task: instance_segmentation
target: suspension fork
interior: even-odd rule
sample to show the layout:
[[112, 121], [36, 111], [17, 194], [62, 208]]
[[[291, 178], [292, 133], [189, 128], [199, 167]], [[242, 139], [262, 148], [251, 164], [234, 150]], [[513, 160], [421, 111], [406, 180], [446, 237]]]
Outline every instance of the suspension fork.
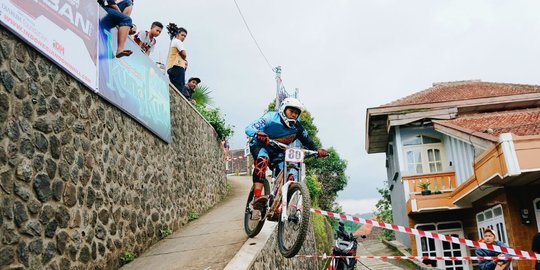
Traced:
[[[282, 186], [281, 195], [282, 193], [281, 204], [281, 221], [283, 222], [287, 221], [288, 217], [287, 208], [287, 201], [288, 189], [291, 184], [295, 182], [296, 181], [291, 181], [288, 176], [289, 174], [289, 170], [288, 166], [285, 166], [288, 164], [284, 164], [283, 174], [283, 178], [284, 180], [286, 175], [288, 181]], [[300, 168], [296, 168], [297, 177], [300, 177], [299, 181], [303, 181], [303, 177], [302, 172], [303, 166], [300, 166]], [[297, 207], [301, 207], [303, 202], [303, 198], [301, 196]]]

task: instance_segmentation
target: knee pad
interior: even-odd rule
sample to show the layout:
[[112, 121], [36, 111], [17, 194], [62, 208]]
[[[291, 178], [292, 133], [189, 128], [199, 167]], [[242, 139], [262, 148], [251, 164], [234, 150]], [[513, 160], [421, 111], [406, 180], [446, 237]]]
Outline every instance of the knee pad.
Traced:
[[254, 165], [253, 178], [253, 182], [263, 183], [263, 179], [265, 179], [265, 176], [266, 170], [268, 166], [268, 158], [266, 157], [258, 157], [255, 161]]

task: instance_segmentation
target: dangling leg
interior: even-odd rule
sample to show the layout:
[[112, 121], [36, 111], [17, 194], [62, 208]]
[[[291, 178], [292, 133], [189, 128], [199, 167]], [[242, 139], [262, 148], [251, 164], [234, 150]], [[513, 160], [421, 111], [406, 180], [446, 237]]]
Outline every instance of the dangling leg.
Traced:
[[260, 209], [260, 207], [264, 207], [268, 198], [265, 196], [263, 196], [263, 191], [266, 171], [268, 167], [268, 163], [269, 159], [268, 153], [265, 148], [257, 145], [253, 145], [249, 147], [254, 159], [254, 166], [252, 175], [253, 179], [254, 195], [254, 206], [256, 209]]
[[268, 199], [266, 196], [262, 196], [262, 191], [264, 186], [263, 182], [265, 179], [266, 170], [268, 166], [268, 157], [258, 157], [255, 161], [253, 174], [254, 194], [254, 207], [257, 209], [263, 208]]

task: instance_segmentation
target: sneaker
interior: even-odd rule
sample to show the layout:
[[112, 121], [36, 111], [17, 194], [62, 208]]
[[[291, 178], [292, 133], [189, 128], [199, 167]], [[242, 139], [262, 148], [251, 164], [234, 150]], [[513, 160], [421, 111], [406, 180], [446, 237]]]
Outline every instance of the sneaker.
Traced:
[[253, 202], [253, 208], [256, 210], [260, 210], [264, 208], [265, 207], [268, 200], [268, 197], [266, 196], [258, 196], [260, 197], [256, 197]]

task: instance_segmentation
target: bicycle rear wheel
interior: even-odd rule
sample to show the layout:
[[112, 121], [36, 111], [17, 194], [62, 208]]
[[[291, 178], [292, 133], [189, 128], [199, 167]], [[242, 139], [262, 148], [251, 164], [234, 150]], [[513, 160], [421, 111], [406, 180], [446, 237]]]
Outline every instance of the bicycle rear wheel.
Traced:
[[[261, 210], [254, 210], [252, 205], [253, 197], [253, 187], [252, 187], [248, 196], [246, 205], [245, 209], [244, 220], [244, 228], [247, 235], [251, 238], [256, 236], [261, 230], [265, 222], [266, 208]], [[268, 181], [264, 180], [264, 187], [263, 194], [268, 196], [269, 192], [269, 186]], [[261, 216], [258, 219], [255, 217], [257, 214]]]
[[280, 252], [284, 257], [289, 258], [294, 257], [301, 248], [305, 239], [309, 225], [310, 213], [310, 201], [309, 192], [304, 183], [292, 183], [289, 187], [287, 197], [287, 203], [286, 203], [288, 218], [284, 221], [279, 220], [278, 227], [278, 244]]

